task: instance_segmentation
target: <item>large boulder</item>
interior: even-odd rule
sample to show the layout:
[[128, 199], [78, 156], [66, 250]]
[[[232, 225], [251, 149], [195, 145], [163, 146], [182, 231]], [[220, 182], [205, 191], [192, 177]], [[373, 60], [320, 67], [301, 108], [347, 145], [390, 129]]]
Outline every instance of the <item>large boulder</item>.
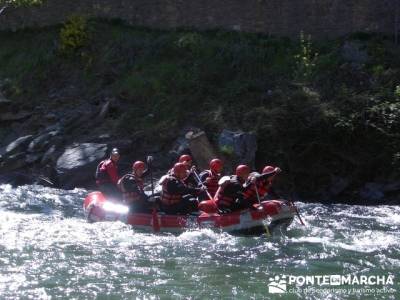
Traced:
[[83, 187], [92, 184], [94, 181], [94, 177], [96, 166], [102, 159], [106, 157], [107, 151], [107, 144], [86, 143], [69, 146], [66, 148], [62, 155], [57, 159], [56, 170], [60, 186], [67, 189], [71, 189], [75, 187]]
[[208, 169], [210, 160], [216, 157], [216, 153], [214, 149], [208, 139], [205, 133], [202, 131], [195, 134], [192, 132], [190, 132], [185, 136], [188, 141], [189, 148], [192, 155], [197, 164], [200, 169]]
[[220, 152], [228, 156], [230, 156], [234, 164], [246, 164], [253, 168], [254, 168], [255, 156], [257, 149], [257, 142], [256, 135], [250, 132], [236, 131], [230, 131], [224, 129], [220, 135], [218, 140], [219, 148]]

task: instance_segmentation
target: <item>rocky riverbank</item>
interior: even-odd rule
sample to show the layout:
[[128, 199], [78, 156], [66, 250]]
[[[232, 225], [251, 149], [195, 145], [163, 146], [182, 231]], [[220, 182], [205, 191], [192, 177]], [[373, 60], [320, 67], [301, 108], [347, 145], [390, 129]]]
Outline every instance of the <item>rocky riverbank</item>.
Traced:
[[[228, 163], [228, 171], [236, 162], [247, 162], [257, 169], [266, 164], [278, 165], [284, 170], [278, 187], [285, 195], [322, 201], [370, 204], [399, 203], [400, 196], [400, 120], [400, 51], [387, 37], [361, 34], [332, 41], [322, 41], [314, 44], [304, 36], [298, 41], [242, 33], [177, 31], [165, 32], [138, 29], [102, 21], [75, 19], [59, 27], [12, 32], [0, 32], [2, 43], [0, 50], [0, 181], [16, 184], [37, 183], [66, 188], [78, 186], [92, 188], [95, 166], [114, 147], [119, 147], [122, 153], [121, 171], [126, 171], [132, 161], [154, 154], [155, 168], [161, 172], [167, 170], [180, 153], [190, 150], [190, 141], [184, 136], [189, 132], [205, 132], [212, 153], [222, 156]], [[85, 39], [66, 50], [60, 31], [74, 32], [74, 26], [83, 31]], [[201, 153], [195, 153], [202, 164], [204, 159]]]

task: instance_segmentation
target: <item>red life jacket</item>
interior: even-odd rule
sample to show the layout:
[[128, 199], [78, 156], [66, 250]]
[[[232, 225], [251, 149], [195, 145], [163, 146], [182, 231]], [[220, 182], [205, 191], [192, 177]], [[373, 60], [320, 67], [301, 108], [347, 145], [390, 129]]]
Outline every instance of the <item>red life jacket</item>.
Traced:
[[114, 163], [111, 159], [107, 159], [100, 162], [96, 169], [96, 173], [95, 175], [97, 184], [102, 184], [107, 182], [111, 182], [112, 183], [117, 184], [118, 180], [118, 167], [116, 163]]
[[235, 183], [235, 176], [231, 176], [230, 180], [219, 187], [216, 193], [215, 197], [215, 201], [218, 207], [231, 207], [235, 200], [235, 195], [227, 194], [226, 192], [226, 188], [230, 185]]
[[129, 191], [125, 188], [124, 184], [126, 180], [134, 180], [140, 191], [143, 191], [144, 187], [144, 183], [142, 178], [138, 177], [137, 177], [133, 174], [125, 174], [118, 182], [118, 186], [119, 188], [122, 192], [124, 202], [129, 203], [137, 202], [142, 200], [140, 194], [135, 191]]
[[169, 206], [179, 203], [182, 199], [182, 195], [180, 194], [173, 194], [169, 192], [167, 186], [169, 181], [174, 180], [178, 180], [177, 178], [171, 175], [169, 175], [161, 182], [162, 187], [161, 200], [162, 204]]
[[208, 191], [213, 198], [219, 187], [218, 182], [221, 177], [219, 174], [214, 173], [210, 170], [207, 170], [208, 176], [205, 181], [205, 186], [206, 186]]
[[268, 194], [271, 183], [267, 180], [261, 180], [258, 184], [257, 182], [257, 187], [260, 198], [262, 198], [266, 196]]
[[257, 187], [258, 194], [261, 200], [268, 192], [269, 182], [266, 180], [258, 180], [255, 186], [253, 183], [243, 194], [244, 194], [244, 198], [247, 200], [253, 201], [257, 201], [258, 200], [257, 197], [256, 189], [255, 188]]

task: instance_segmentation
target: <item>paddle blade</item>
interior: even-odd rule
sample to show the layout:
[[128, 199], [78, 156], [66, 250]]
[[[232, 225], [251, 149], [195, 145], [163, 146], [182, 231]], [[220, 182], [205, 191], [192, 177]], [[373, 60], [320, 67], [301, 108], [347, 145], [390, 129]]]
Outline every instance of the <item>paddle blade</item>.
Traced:
[[152, 213], [152, 223], [153, 231], [155, 232], [159, 232], [160, 230], [160, 226], [157, 212], [156, 208], [153, 208]]

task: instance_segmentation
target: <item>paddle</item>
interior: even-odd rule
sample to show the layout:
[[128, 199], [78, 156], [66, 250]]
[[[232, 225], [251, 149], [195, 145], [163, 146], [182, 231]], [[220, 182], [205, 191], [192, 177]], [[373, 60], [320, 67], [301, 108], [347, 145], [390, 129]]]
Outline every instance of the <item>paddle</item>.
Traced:
[[150, 174], [151, 186], [151, 195], [153, 199], [152, 217], [152, 221], [153, 231], [155, 232], [159, 232], [160, 230], [160, 226], [157, 213], [157, 209], [156, 204], [154, 200], [154, 188], [153, 179], [152, 164], [153, 158], [152, 156], [148, 156], [146, 161], [149, 169]]
[[207, 188], [201, 180], [201, 179], [195, 170], [193, 170], [193, 174], [195, 175], [196, 179], [201, 186], [201, 187], [205, 189], [206, 193], [210, 200], [213, 200], [213, 198], [209, 192]]
[[[261, 201], [258, 190], [257, 185], [255, 180], [254, 185], [256, 193], [257, 199], [261, 208], [264, 208], [261, 205]], [[264, 225], [265, 230], [268, 237], [272, 236], [271, 235], [268, 225], [267, 225], [263, 223]]]
[[254, 181], [254, 185], [256, 193], [257, 199], [259, 203], [260, 206], [261, 204], [261, 202], [257, 186], [257, 183], [255, 182]]
[[298, 209], [297, 206], [295, 206], [294, 201], [292, 199], [292, 198], [289, 200], [292, 206], [296, 207], [295, 208], [296, 214], [300, 222], [304, 227], [305, 225], [305, 224], [302, 219], [301, 217]]

